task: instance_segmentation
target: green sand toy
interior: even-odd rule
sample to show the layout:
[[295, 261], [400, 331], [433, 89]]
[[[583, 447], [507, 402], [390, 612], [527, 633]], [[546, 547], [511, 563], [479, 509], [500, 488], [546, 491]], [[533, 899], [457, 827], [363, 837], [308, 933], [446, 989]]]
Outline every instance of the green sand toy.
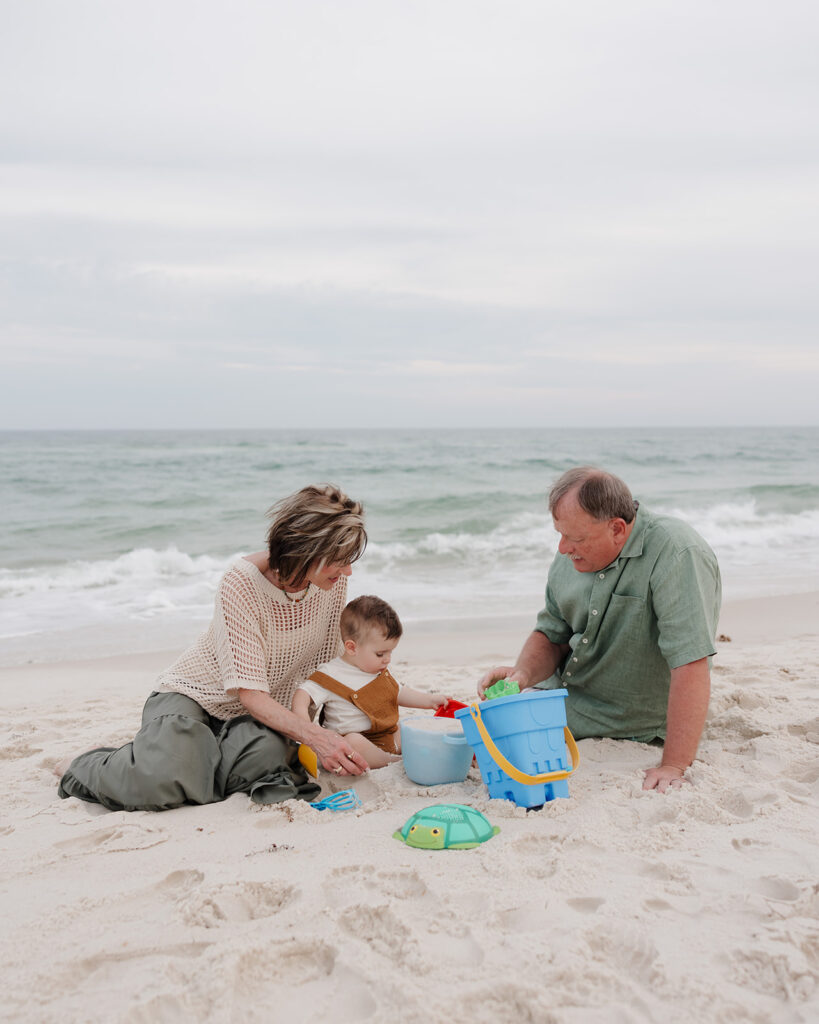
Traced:
[[411, 816], [400, 831], [394, 832], [393, 837], [412, 847], [431, 850], [444, 849], [468, 849], [478, 846], [500, 832], [499, 827], [491, 825], [483, 814], [471, 807], [459, 804], [438, 804], [426, 808]]
[[520, 693], [519, 684], [515, 681], [503, 678], [487, 688], [484, 695], [487, 700], [490, 700]]

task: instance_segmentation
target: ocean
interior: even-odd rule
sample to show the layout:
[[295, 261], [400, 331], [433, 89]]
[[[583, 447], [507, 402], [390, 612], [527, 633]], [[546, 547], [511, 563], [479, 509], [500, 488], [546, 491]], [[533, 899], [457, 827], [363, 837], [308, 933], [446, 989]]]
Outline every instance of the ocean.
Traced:
[[726, 598], [802, 592], [819, 587], [819, 428], [756, 428], [587, 430], [270, 430], [58, 432], [0, 432], [0, 507], [4, 511], [0, 550], [0, 665], [182, 647], [209, 621], [217, 579], [235, 555], [263, 549], [267, 508], [277, 499], [310, 482], [334, 482], [365, 504], [370, 542], [350, 581], [350, 595], [375, 592], [393, 604], [407, 627], [429, 620], [534, 616], [541, 604], [545, 577], [557, 545], [544, 498], [552, 481], [569, 466], [592, 462], [620, 474], [645, 506], [686, 519], [708, 540], [720, 559]]

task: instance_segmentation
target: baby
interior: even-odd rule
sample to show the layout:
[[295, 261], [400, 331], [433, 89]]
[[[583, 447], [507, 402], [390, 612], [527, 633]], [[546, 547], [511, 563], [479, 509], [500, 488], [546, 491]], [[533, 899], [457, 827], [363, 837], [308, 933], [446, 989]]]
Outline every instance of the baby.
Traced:
[[400, 752], [400, 734], [398, 730], [398, 707], [433, 709], [446, 703], [450, 698], [440, 694], [428, 694], [397, 683], [386, 668], [403, 632], [399, 618], [389, 604], [375, 596], [361, 596], [347, 604], [341, 615], [340, 630], [344, 648], [343, 654], [321, 667], [295, 690], [291, 711], [309, 721], [311, 701], [318, 707], [318, 714], [324, 708], [323, 727], [340, 732], [353, 748], [364, 757], [371, 768], [378, 768], [398, 760]]

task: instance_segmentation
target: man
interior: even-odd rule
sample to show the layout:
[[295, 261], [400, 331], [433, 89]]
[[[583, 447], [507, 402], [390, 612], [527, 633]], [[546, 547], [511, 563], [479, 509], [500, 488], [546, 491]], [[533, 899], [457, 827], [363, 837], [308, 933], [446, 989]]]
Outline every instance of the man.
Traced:
[[646, 770], [643, 789], [679, 787], [694, 758], [704, 724], [710, 693], [709, 659], [714, 653], [721, 594], [719, 567], [713, 551], [691, 527], [674, 517], [655, 515], [638, 505], [623, 480], [593, 466], [569, 470], [556, 482], [549, 495], [549, 507], [560, 542], [548, 576], [545, 605], [514, 666], [496, 666], [480, 680], [479, 694], [501, 677], [516, 680], [521, 688], [567, 688], [567, 722], [576, 738], [607, 736], [647, 742], [665, 740], [660, 766]]

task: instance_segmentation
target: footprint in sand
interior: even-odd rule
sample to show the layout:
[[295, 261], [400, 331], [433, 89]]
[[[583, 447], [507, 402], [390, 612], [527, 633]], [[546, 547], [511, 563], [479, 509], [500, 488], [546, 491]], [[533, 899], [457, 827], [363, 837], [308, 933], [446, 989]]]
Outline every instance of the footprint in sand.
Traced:
[[776, 901], [791, 902], [798, 900], [802, 891], [793, 883], [786, 879], [774, 876], [767, 876], [759, 879], [754, 883], [754, 888], [757, 893], [768, 899]]
[[206, 1020], [211, 1009], [200, 993], [194, 991], [174, 993], [168, 992], [148, 998], [146, 1001], [130, 1005], [117, 1019], [119, 1024], [176, 1024], [180, 1021]]
[[371, 868], [366, 868], [360, 865], [351, 865], [332, 869], [325, 878], [324, 885], [326, 892], [326, 900], [329, 906], [340, 906], [362, 896], [367, 890]]
[[160, 882], [156, 885], [156, 889], [160, 891], [176, 891], [176, 892], [188, 890], [202, 882], [205, 876], [201, 871], [194, 869], [180, 869], [170, 873]]
[[123, 852], [149, 848], [166, 842], [168, 838], [163, 829], [157, 827], [141, 825], [124, 825], [100, 828], [89, 834], [58, 842], [53, 846], [69, 855], [74, 854], [79, 855], [96, 850], [108, 852]]
[[548, 931], [550, 920], [548, 904], [545, 900], [540, 900], [517, 907], [499, 911], [495, 914], [494, 919], [500, 930], [504, 932], [514, 933], [529, 932], [544, 932]]
[[666, 900], [659, 898], [650, 898], [643, 901], [642, 906], [647, 911], [658, 913], [665, 913], [675, 910], [674, 906]]
[[0, 760], [11, 760], [22, 759], [41, 753], [43, 748], [31, 746], [26, 738], [19, 737], [11, 737], [11, 741], [0, 748]]
[[528, 876], [541, 880], [551, 878], [558, 870], [563, 860], [561, 856], [562, 840], [557, 834], [547, 835], [526, 835], [515, 840], [512, 844], [514, 851], [529, 858], [526, 869]]
[[717, 803], [723, 810], [727, 811], [735, 817], [745, 820], [751, 818], [754, 814], [754, 807], [748, 800], [743, 792], [739, 790], [728, 790], [718, 798]]
[[[147, 945], [139, 944], [139, 939], [135, 936], [133, 945], [129, 944], [126, 948], [111, 950], [107, 949], [87, 955], [55, 962], [49, 965], [49, 983], [53, 992], [70, 993], [79, 991], [88, 983], [97, 991], [116, 991], [122, 986], [124, 978], [134, 971], [140, 972], [145, 978], [158, 979], [165, 974], [170, 962], [174, 961], [183, 967], [198, 960], [211, 947], [209, 942], [158, 943]], [[51, 1017], [32, 1017], [30, 1011], [26, 1019], [56, 1019]], [[105, 938], [100, 934], [100, 943], [105, 946]], [[43, 999], [43, 993], [34, 996]], [[91, 1019], [86, 1017], [74, 1018], [69, 1019]]]
[[731, 842], [732, 847], [738, 851], [743, 852], [747, 852], [756, 854], [760, 848], [769, 847], [771, 844], [767, 842], [746, 837], [741, 839], [733, 839]]
[[[816, 991], [816, 977], [811, 965], [798, 955], [788, 955], [793, 952], [786, 947], [784, 952], [773, 954], [767, 949], [736, 949], [731, 957], [733, 982], [765, 995], [773, 996], [784, 1003], [806, 1002]], [[795, 1020], [808, 1020], [807, 1016], [798, 1015], [791, 1018]]]
[[[214, 972], [224, 977], [227, 987], [224, 1013], [213, 1015], [213, 1003], [207, 1006], [206, 1014], [184, 1020], [278, 1021], [311, 1022], [323, 1020], [334, 1022], [384, 1020], [396, 1016], [396, 1008], [390, 1004], [380, 1011], [373, 993], [390, 988], [389, 981], [374, 986], [372, 977], [358, 973], [348, 959], [339, 963], [337, 950], [325, 941], [276, 941], [211, 957]], [[190, 983], [192, 987], [201, 986], [201, 979], [193, 973]]]
[[388, 905], [376, 906], [355, 905], [348, 908], [339, 915], [338, 922], [345, 937], [357, 938], [369, 945], [373, 951], [387, 958], [392, 964], [410, 966], [410, 961], [417, 960], [413, 937], [398, 915]]
[[[177, 899], [177, 906], [184, 921], [189, 925], [211, 928], [274, 916], [294, 901], [300, 892], [294, 887], [279, 881], [266, 882], [242, 882], [220, 885], [203, 891], [199, 889], [186, 892]], [[182, 879], [182, 885], [191, 885], [191, 881]]]
[[803, 805], [811, 803], [812, 791], [810, 786], [788, 779], [783, 779], [779, 781], [779, 787], [782, 793], [786, 795], [789, 800]]
[[767, 735], [767, 731], [756, 726], [749, 719], [746, 713], [736, 708], [732, 708], [716, 716], [711, 724], [711, 731], [724, 735], [723, 742], [727, 750], [731, 748], [726, 741], [746, 740], [755, 739]]
[[459, 999], [459, 1019], [466, 1021], [508, 1021], [533, 1022], [551, 1022], [557, 1019], [554, 1014], [554, 996], [549, 993], [548, 985], [536, 987], [524, 984], [502, 983], [483, 986], [464, 993]]
[[[269, 943], [260, 948], [254, 948], [244, 951], [235, 967], [237, 989], [244, 986], [257, 987], [260, 978], [275, 982], [279, 985], [301, 985], [328, 977], [334, 971], [338, 951], [332, 946], [319, 940], [308, 942], [292, 939]], [[271, 1014], [270, 1020], [276, 1016]]]
[[579, 897], [577, 898], [571, 898], [566, 900], [566, 904], [573, 909], [581, 913], [588, 914], [595, 913], [605, 902], [605, 898], [585, 897]]
[[809, 742], [815, 744], [819, 743], [819, 716], [804, 723], [795, 723], [787, 726], [787, 731], [792, 735], [799, 737], [803, 737]]
[[648, 972], [658, 957], [658, 949], [644, 931], [611, 921], [598, 925], [586, 932], [584, 937], [591, 951], [610, 966], [634, 974], [645, 980]]
[[328, 876], [325, 883], [328, 903], [337, 906], [349, 904], [352, 900], [364, 898], [373, 894], [382, 897], [404, 899], [418, 899], [428, 894], [427, 886], [415, 870], [384, 871], [374, 871], [372, 866], [364, 865], [352, 865], [333, 869]]
[[557, 833], [547, 835], [537, 834], [527, 834], [513, 841], [512, 845], [513, 849], [522, 854], [541, 855], [553, 851], [563, 840]]
[[411, 870], [403, 871], [380, 871], [368, 878], [367, 885], [381, 895], [389, 898], [408, 899], [417, 899], [427, 894], [427, 886], [416, 871]]

